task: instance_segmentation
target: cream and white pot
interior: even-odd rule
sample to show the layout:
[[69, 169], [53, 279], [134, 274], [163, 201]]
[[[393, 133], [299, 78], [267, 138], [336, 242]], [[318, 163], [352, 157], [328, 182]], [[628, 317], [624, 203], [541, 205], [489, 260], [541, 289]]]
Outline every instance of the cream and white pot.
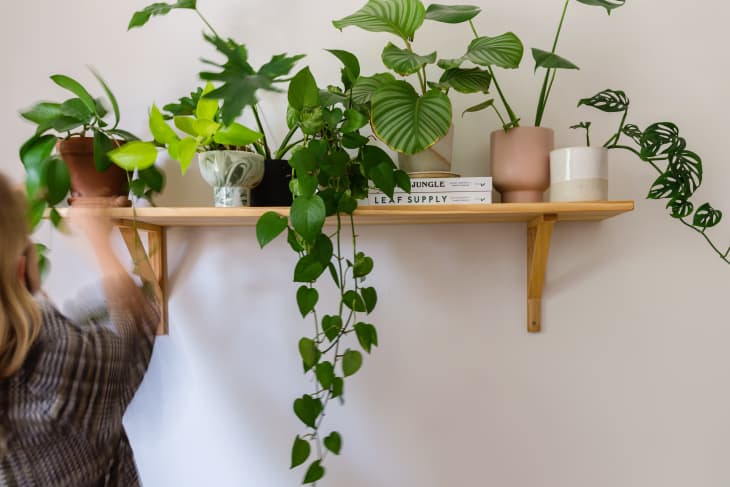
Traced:
[[553, 150], [550, 154], [550, 201], [558, 202], [581, 201], [596, 201], [608, 199], [608, 152], [606, 148], [580, 147], [572, 147]]

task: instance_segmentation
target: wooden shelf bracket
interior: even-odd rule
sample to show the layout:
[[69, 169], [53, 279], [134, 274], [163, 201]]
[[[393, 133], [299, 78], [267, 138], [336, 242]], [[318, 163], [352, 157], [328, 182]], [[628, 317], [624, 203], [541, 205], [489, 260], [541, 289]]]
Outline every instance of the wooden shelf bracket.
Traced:
[[[168, 325], [167, 292], [167, 277], [166, 232], [164, 227], [146, 223], [121, 220], [116, 224], [130, 254], [136, 273], [146, 282], [151, 284], [160, 304], [160, 321], [157, 331], [157, 335], [167, 335], [169, 331]], [[147, 244], [146, 249], [140, 236], [139, 231], [145, 232], [147, 237]]]
[[527, 235], [527, 330], [531, 333], [537, 333], [541, 331], [542, 319], [541, 313], [542, 307], [541, 303], [553, 227], [558, 218], [557, 214], [546, 214], [533, 218], [528, 224]]

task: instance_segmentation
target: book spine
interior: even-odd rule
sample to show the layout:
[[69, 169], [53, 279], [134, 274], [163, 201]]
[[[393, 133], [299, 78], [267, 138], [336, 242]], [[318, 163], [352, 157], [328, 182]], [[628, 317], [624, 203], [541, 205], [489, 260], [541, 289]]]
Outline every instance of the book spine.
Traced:
[[[468, 178], [415, 178], [411, 180], [411, 193], [427, 193], [450, 192], [471, 192], [492, 191], [492, 177], [470, 177]], [[377, 194], [382, 194], [382, 192], [376, 188], [371, 188], [370, 191]], [[408, 194], [400, 188], [396, 188], [396, 193]]]
[[376, 206], [389, 205], [433, 205], [456, 204], [488, 204], [492, 203], [492, 192], [451, 192], [431, 193], [395, 194], [392, 201], [387, 195], [381, 194], [369, 194], [367, 201], [363, 200], [361, 204]]

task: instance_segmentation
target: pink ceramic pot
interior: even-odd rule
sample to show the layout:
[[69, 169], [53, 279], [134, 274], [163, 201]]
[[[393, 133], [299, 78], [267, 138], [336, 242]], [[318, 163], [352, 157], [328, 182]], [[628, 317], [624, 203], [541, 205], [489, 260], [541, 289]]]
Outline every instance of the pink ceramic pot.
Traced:
[[491, 159], [493, 183], [495, 187], [502, 194], [502, 203], [543, 202], [543, 194], [550, 184], [550, 160], [549, 156], [554, 146], [554, 133], [552, 129], [540, 127], [518, 127], [508, 131], [500, 130], [491, 133]]

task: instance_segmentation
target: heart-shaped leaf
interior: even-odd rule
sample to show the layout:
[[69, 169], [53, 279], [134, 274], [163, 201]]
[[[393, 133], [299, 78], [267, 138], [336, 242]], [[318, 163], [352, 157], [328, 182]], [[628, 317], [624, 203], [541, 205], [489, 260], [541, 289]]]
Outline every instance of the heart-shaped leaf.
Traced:
[[302, 358], [305, 372], [309, 370], [314, 367], [319, 359], [321, 354], [315, 342], [308, 338], [302, 338], [299, 342], [299, 350], [301, 358]]
[[474, 18], [481, 12], [481, 8], [475, 6], [463, 5], [448, 5], [432, 4], [427, 7], [425, 19], [435, 21], [446, 23], [455, 24], [466, 22]]
[[303, 484], [308, 484], [316, 482], [325, 476], [325, 469], [321, 465], [321, 460], [317, 460], [311, 464], [308, 469], [303, 480]]
[[335, 315], [331, 316], [327, 315], [322, 318], [322, 327], [326, 337], [331, 341], [337, 337], [341, 330], [343, 325], [341, 317]]
[[666, 207], [671, 209], [671, 214], [673, 218], [684, 218], [690, 215], [694, 210], [694, 205], [690, 201], [680, 198], [671, 200]]
[[326, 448], [334, 454], [339, 455], [341, 450], [342, 442], [341, 436], [338, 432], [334, 431], [324, 438], [323, 442]]
[[424, 150], [446, 135], [451, 125], [451, 103], [448, 97], [439, 91], [433, 89], [420, 97], [411, 85], [404, 81], [394, 81], [381, 86], [375, 93], [372, 99], [372, 124], [376, 135], [392, 149], [408, 154], [414, 154]]
[[355, 290], [350, 290], [345, 292], [342, 299], [343, 303], [350, 309], [357, 312], [365, 312], [366, 310], [365, 304], [361, 296]]
[[304, 317], [312, 311], [315, 307], [318, 301], [319, 295], [317, 290], [303, 285], [298, 288], [296, 297], [298, 306], [301, 314]]
[[321, 384], [322, 388], [326, 390], [330, 388], [334, 380], [335, 376], [334, 367], [331, 362], [323, 362], [316, 365], [315, 374], [319, 383]]
[[366, 256], [363, 252], [358, 252], [355, 257], [355, 261], [353, 267], [353, 277], [358, 278], [367, 276], [372, 270], [374, 266], [373, 258]]
[[713, 208], [709, 203], [705, 203], [699, 207], [695, 213], [693, 220], [693, 226], [704, 229], [716, 226], [722, 220], [722, 212]]
[[294, 403], [293, 408], [296, 415], [305, 425], [314, 428], [316, 423], [316, 420], [322, 411], [322, 404], [320, 400], [308, 395], [303, 395], [302, 397], [295, 400]]
[[341, 74], [343, 84], [346, 90], [349, 90], [360, 76], [360, 65], [356, 56], [348, 51], [332, 49], [327, 51], [334, 55], [342, 62], [343, 66]]
[[432, 64], [436, 62], [437, 52], [426, 55], [419, 55], [409, 50], [400, 48], [389, 42], [382, 52], [382, 60], [385, 66], [394, 71], [402, 76], [410, 75], [417, 72], [424, 66], [428, 64]]
[[[161, 112], [156, 105], [153, 105], [150, 111], [149, 120], [149, 127], [154, 138], [159, 144], [166, 145], [179, 140], [179, 138], [173, 129], [166, 122]], [[192, 118], [188, 117], [184, 117], [186, 118], [192, 122]], [[177, 126], [177, 120], [175, 120], [176, 124]], [[198, 135], [196, 133], [191, 135]]]
[[333, 21], [333, 25], [340, 30], [348, 26], [355, 26], [371, 32], [387, 32], [395, 35], [406, 41], [413, 38], [417, 29], [422, 25], [426, 15], [425, 8], [420, 0], [369, 0], [366, 5], [353, 14], [339, 20]]
[[290, 219], [295, 231], [301, 235], [307, 241], [314, 242], [320, 234], [326, 218], [326, 209], [323, 201], [319, 196], [315, 195], [310, 197], [306, 197], [302, 196], [295, 199], [292, 204], [290, 212]]
[[325, 268], [319, 260], [315, 256], [309, 255], [304, 255], [297, 263], [294, 270], [294, 282], [309, 283], [316, 281], [323, 272], [324, 272]]
[[136, 169], [143, 170], [153, 165], [157, 158], [158, 152], [156, 147], [153, 143], [137, 141], [131, 141], [119, 147], [108, 153], [109, 158], [117, 165], [127, 171], [132, 171]]
[[288, 222], [287, 218], [272, 211], [268, 211], [262, 215], [257, 222], [256, 229], [257, 241], [262, 248], [283, 232], [288, 226]]
[[237, 147], [244, 147], [259, 141], [263, 138], [263, 134], [238, 123], [235, 122], [227, 126], [221, 127], [214, 135], [214, 141], [219, 144]]
[[377, 330], [372, 324], [362, 323], [357, 323], [354, 327], [360, 344], [366, 352], [370, 353], [372, 346], [378, 346], [378, 341]]
[[480, 37], [472, 40], [464, 57], [475, 64], [486, 66], [496, 66], [508, 69], [515, 69], [519, 67], [524, 53], [524, 47], [520, 39], [511, 31], [495, 37]]
[[342, 362], [343, 373], [346, 378], [354, 374], [361, 368], [363, 360], [362, 354], [360, 352], [348, 349], [343, 355]]
[[368, 314], [373, 311], [377, 303], [377, 293], [374, 287], [365, 287], [360, 290], [362, 296], [365, 303], [366, 311]]
[[288, 97], [289, 103], [291, 107], [297, 110], [311, 109], [320, 106], [319, 89], [309, 67], [305, 67], [296, 74], [292, 79], [289, 86]]
[[311, 452], [311, 447], [308, 441], [304, 440], [297, 436], [294, 441], [291, 452], [291, 464], [290, 468], [294, 468], [304, 463], [308, 459]]

